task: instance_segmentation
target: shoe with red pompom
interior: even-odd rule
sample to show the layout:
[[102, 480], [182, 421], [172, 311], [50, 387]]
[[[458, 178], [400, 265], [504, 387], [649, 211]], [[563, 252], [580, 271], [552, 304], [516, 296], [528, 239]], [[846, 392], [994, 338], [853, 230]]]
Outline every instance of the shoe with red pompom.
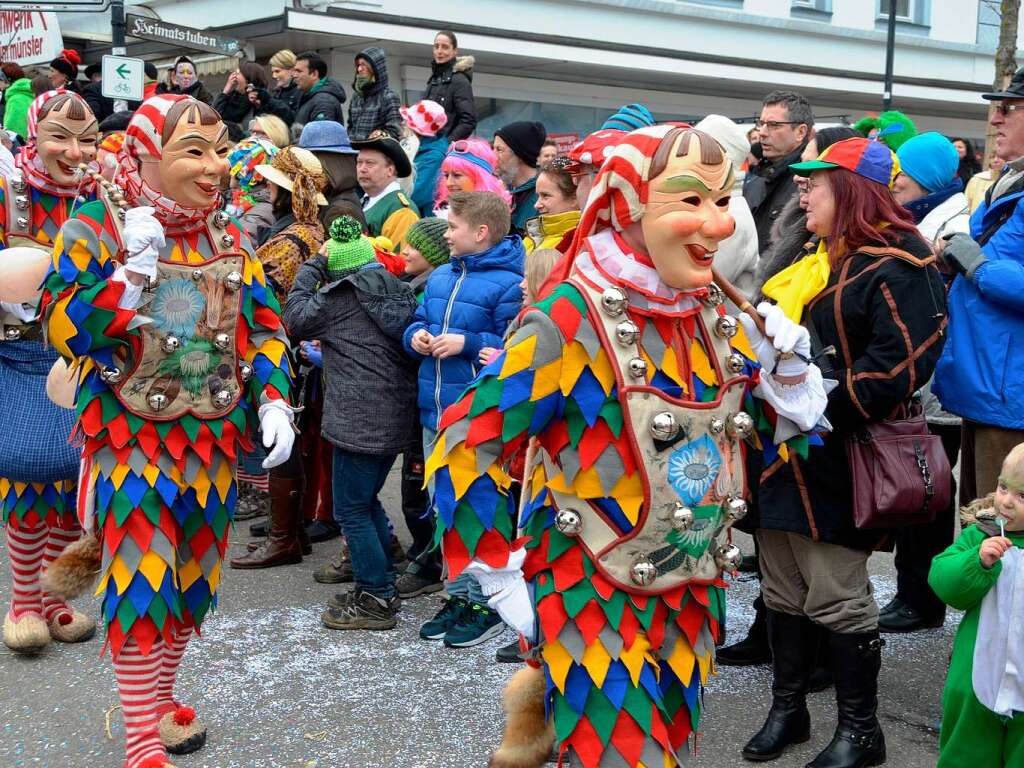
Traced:
[[207, 731], [205, 726], [199, 721], [193, 708], [174, 703], [174, 708], [166, 712], [158, 722], [158, 732], [162, 744], [169, 753], [176, 755], [185, 755], [199, 750], [205, 745], [207, 738]]

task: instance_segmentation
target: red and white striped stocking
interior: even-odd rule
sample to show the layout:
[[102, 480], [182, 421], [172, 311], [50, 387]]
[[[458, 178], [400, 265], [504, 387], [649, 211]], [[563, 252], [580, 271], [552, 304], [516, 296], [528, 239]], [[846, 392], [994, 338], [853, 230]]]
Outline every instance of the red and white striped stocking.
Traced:
[[47, 530], [45, 526], [15, 528], [10, 525], [6, 527], [8, 552], [13, 582], [11, 608], [11, 615], [15, 620], [25, 613], [42, 613], [42, 602], [39, 582], [46, 544]]
[[163, 643], [158, 639], [154, 644], [149, 654], [143, 655], [134, 640], [130, 639], [125, 642], [118, 657], [113, 663], [125, 726], [126, 738], [126, 755], [125, 768], [136, 768], [148, 759], [157, 763], [162, 758], [166, 761], [166, 752], [161, 744], [157, 728], [158, 718], [156, 709], [157, 693], [163, 656]]
[[[43, 559], [43, 568], [47, 568], [63, 551], [70, 544], [78, 540], [81, 536], [82, 532], [80, 528], [68, 529], [54, 527], [49, 529]], [[73, 618], [73, 609], [63, 601], [43, 591], [42, 596], [42, 607], [44, 619], [49, 623], [56, 617], [62, 624], [69, 624]]]
[[158, 688], [158, 711], [162, 715], [169, 711], [175, 711], [177, 704], [173, 695], [177, 672], [188, 643], [193, 633], [192, 627], [180, 628], [175, 629], [171, 643], [164, 643]]

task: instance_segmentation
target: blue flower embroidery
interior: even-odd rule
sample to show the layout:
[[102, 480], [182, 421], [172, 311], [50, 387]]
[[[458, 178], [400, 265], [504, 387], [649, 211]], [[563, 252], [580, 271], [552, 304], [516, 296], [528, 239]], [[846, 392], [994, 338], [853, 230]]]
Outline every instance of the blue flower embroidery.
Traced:
[[185, 279], [173, 279], [162, 282], [158, 285], [154, 299], [150, 308], [150, 313], [154, 321], [154, 326], [165, 333], [177, 336], [184, 341], [192, 337], [205, 306], [204, 296], [192, 281]]
[[712, 486], [721, 467], [721, 457], [719, 451], [709, 436], [705, 435], [674, 450], [668, 460], [668, 480], [686, 505], [695, 505], [699, 503]]

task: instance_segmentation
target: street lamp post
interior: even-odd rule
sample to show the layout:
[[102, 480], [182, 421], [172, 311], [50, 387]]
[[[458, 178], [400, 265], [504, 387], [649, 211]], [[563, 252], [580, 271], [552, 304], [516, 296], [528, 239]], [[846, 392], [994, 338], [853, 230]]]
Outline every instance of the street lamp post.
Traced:
[[886, 63], [883, 98], [883, 111], [891, 110], [892, 104], [893, 74], [896, 22], [897, 0], [889, 0], [889, 5], [887, 33]]

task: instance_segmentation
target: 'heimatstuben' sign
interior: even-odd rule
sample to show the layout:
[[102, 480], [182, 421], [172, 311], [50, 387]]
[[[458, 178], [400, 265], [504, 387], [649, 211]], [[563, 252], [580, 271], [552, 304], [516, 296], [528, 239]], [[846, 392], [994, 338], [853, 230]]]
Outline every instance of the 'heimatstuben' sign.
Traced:
[[231, 56], [242, 55], [241, 45], [238, 40], [224, 37], [208, 32], [181, 26], [150, 18], [127, 14], [126, 19], [127, 27], [126, 34], [131, 37], [162, 42], [193, 49], [213, 52]]

